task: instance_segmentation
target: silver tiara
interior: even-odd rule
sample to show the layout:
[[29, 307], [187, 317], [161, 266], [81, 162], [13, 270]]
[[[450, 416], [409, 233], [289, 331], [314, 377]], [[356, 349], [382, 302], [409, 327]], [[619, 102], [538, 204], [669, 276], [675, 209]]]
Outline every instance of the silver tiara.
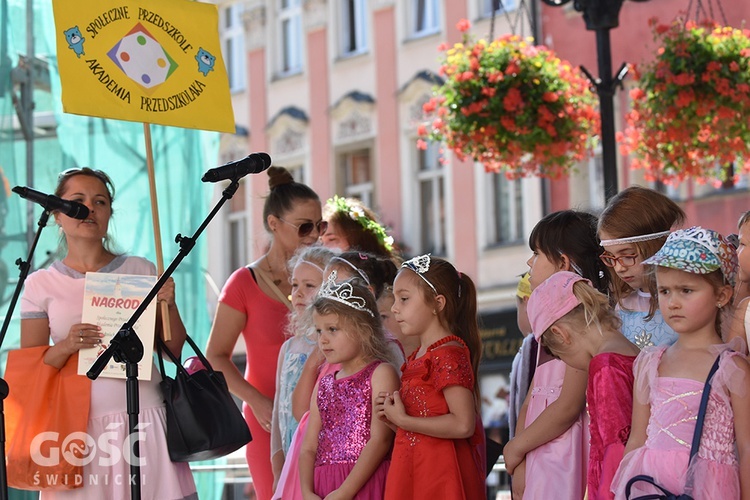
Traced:
[[328, 276], [318, 292], [318, 297], [329, 299], [339, 302], [357, 310], [368, 313], [370, 316], [375, 317], [375, 314], [366, 306], [367, 302], [364, 298], [354, 294], [353, 288], [349, 280], [341, 283], [336, 283], [337, 273], [334, 269]]
[[431, 260], [430, 254], [425, 254], [413, 258], [404, 262], [401, 267], [409, 269], [415, 272], [433, 291], [437, 296], [438, 294], [433, 284], [426, 278], [424, 274], [429, 271]]

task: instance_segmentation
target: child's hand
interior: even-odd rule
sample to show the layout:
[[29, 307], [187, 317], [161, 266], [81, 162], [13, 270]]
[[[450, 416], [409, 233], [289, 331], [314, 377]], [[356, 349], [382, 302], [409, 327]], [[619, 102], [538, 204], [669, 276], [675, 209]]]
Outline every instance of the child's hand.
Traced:
[[394, 391], [390, 397], [386, 397], [383, 404], [383, 413], [387, 419], [395, 425], [401, 428], [401, 418], [407, 415], [400, 397], [399, 391]]
[[340, 492], [340, 488], [332, 492], [326, 496], [324, 500], [350, 500], [354, 497]]
[[518, 448], [518, 442], [516, 439], [512, 439], [507, 443], [503, 449], [503, 454], [505, 462], [505, 467], [509, 475], [513, 475], [516, 468], [524, 459], [525, 455]]
[[392, 402], [392, 396], [387, 392], [380, 392], [376, 398], [374, 408], [375, 413], [378, 419], [385, 423], [393, 432], [397, 432], [398, 427], [388, 420], [387, 416], [385, 414], [385, 405], [386, 401]]
[[379, 419], [384, 420], [382, 421], [387, 421], [384, 410], [385, 404], [386, 401], [391, 398], [390, 393], [386, 392], [381, 392], [377, 395], [374, 406], [374, 409]]

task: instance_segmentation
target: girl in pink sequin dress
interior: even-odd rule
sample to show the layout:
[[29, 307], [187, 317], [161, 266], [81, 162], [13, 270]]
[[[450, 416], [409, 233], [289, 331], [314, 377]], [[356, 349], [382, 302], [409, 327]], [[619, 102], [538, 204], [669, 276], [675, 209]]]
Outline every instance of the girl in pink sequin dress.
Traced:
[[383, 391], [392, 392], [399, 387], [398, 373], [388, 362], [391, 356], [377, 309], [375, 298], [361, 279], [354, 279], [337, 283], [335, 270], [326, 280], [313, 304], [313, 319], [318, 337], [318, 344], [329, 364], [340, 363], [340, 370], [323, 377], [316, 386], [308, 420], [308, 425], [299, 457], [300, 480], [303, 497], [308, 500], [343, 498], [361, 500], [381, 500], [383, 496], [394, 432], [373, 413], [374, 396]]
[[632, 412], [633, 364], [640, 350], [619, 331], [621, 323], [619, 316], [611, 309], [608, 297], [594, 289], [587, 280], [574, 273], [564, 271], [554, 274], [532, 292], [527, 306], [534, 334], [544, 346], [570, 366], [589, 372], [586, 397], [590, 422], [590, 449], [587, 474], [588, 498], [592, 500], [604, 500], [613, 498], [610, 489], [613, 476], [623, 457], [624, 448], [629, 436]]
[[385, 498], [391, 500], [440, 499], [463, 500], [479, 500], [486, 497], [484, 482], [485, 473], [484, 430], [478, 413], [476, 377], [481, 347], [476, 319], [476, 291], [472, 279], [458, 271], [445, 260], [422, 255], [404, 263], [394, 283], [395, 300], [392, 310], [405, 336], [418, 336], [421, 345], [409, 358], [403, 369], [401, 389], [395, 393], [380, 395], [377, 401], [377, 413], [397, 429], [392, 461], [386, 486]]
[[[749, 499], [750, 495], [750, 396], [747, 389], [750, 375], [750, 366], [744, 356], [721, 343], [719, 311], [730, 302], [737, 263], [735, 252], [725, 239], [714, 231], [697, 227], [672, 232], [661, 250], [643, 263], [655, 266], [660, 309], [665, 319], [678, 335], [678, 340], [671, 346], [645, 348], [636, 360], [632, 428], [625, 455], [613, 480], [612, 491], [617, 499], [624, 499], [628, 480], [642, 474], [653, 477], [655, 483], [676, 495], [687, 494], [696, 499]], [[700, 446], [694, 458], [690, 459], [691, 444], [706, 376], [719, 355], [719, 368], [712, 380]], [[638, 481], [631, 492], [631, 498], [658, 492], [653, 486]]]

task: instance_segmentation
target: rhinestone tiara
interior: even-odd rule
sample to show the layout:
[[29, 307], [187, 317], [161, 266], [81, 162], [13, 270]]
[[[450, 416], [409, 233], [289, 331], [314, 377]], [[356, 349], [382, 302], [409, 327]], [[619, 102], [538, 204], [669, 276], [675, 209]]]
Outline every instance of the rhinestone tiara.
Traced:
[[318, 297], [333, 300], [339, 302], [359, 311], [365, 312], [375, 318], [375, 314], [366, 306], [367, 302], [364, 298], [359, 296], [354, 293], [352, 285], [350, 281], [345, 281], [340, 283], [336, 283], [337, 273], [334, 269], [328, 276], [318, 292]]
[[424, 254], [413, 258], [404, 262], [401, 267], [409, 269], [415, 272], [433, 291], [437, 296], [438, 294], [434, 285], [423, 274], [429, 271], [431, 260], [430, 254]]

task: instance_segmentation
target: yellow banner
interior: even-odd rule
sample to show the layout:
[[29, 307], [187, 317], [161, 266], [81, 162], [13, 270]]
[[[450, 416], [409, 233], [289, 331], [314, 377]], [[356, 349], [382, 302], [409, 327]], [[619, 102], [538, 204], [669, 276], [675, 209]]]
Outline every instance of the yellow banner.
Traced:
[[218, 13], [215, 5], [183, 0], [53, 0], [59, 69], [62, 85], [63, 111], [76, 114], [223, 132], [235, 132], [235, 127], [228, 80], [222, 56], [218, 32]]

